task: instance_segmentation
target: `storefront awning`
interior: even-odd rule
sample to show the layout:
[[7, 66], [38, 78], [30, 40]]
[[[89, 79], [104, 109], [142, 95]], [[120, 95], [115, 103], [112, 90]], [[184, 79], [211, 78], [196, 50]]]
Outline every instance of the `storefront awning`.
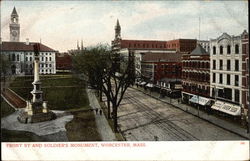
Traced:
[[149, 83], [145, 86], [148, 87], [152, 88], [154, 85], [151, 83]]
[[235, 116], [240, 116], [241, 114], [241, 107], [236, 105], [231, 104], [222, 102], [220, 101], [216, 101], [215, 104], [210, 108], [212, 108], [219, 111]]
[[142, 82], [138, 85], [145, 85], [146, 83], [147, 82]]
[[203, 97], [195, 95], [188, 101], [199, 104], [205, 106], [203, 105], [207, 105], [210, 101], [210, 99]]

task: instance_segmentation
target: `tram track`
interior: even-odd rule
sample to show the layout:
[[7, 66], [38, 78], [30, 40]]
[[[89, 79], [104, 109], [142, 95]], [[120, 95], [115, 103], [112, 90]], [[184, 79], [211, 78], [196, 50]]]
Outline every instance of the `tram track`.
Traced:
[[[150, 120], [150, 121], [138, 127], [136, 127], [124, 130], [124, 132], [129, 132], [127, 131], [132, 130], [141, 127], [145, 127], [151, 124], [152, 124], [157, 127], [164, 131], [166, 134], [170, 136], [171, 140], [175, 141], [179, 140], [180, 141], [185, 141], [200, 140], [185, 130], [181, 128], [177, 125], [175, 124], [171, 121], [168, 119], [175, 117], [175, 115], [171, 115], [171, 117], [164, 117], [159, 113], [157, 112], [148, 105], [144, 103], [140, 100], [138, 99], [132, 94], [128, 92], [127, 91], [124, 101], [130, 104], [133, 104], [138, 110], [136, 111], [140, 112], [141, 110], [145, 116], [143, 117], [145, 117]], [[135, 117], [133, 121], [137, 121]], [[134, 118], [129, 118], [132, 119]]]

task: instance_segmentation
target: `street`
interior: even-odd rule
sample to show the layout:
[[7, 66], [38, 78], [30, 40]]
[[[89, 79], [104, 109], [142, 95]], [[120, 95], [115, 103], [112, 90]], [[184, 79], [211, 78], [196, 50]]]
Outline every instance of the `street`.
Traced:
[[147, 95], [146, 95], [139, 91], [129, 87], [125, 94], [120, 106], [118, 110], [118, 123], [120, 127], [121, 131], [125, 138], [129, 141], [195, 141], [211, 141], [234, 140], [245, 140], [245, 139], [233, 133], [227, 131], [208, 122], [187, 113], [168, 104], [162, 102]]

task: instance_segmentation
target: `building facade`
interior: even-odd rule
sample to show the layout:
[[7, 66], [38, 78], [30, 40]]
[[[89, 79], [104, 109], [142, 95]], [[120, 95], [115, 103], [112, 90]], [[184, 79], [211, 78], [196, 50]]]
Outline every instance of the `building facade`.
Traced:
[[[33, 65], [34, 57], [34, 50], [33, 46], [36, 42], [2, 42], [2, 54], [6, 54], [8, 58], [11, 63], [11, 71], [8, 72], [11, 74], [24, 75], [28, 75], [33, 74], [34, 64]], [[55, 74], [56, 72], [56, 51], [40, 43], [40, 53], [39, 57], [40, 61], [40, 69], [39, 73], [42, 74]]]
[[209, 104], [210, 100], [211, 99], [207, 99], [210, 97], [210, 58], [209, 53], [207, 53], [205, 49], [199, 44], [198, 44], [196, 48], [190, 54], [186, 54], [182, 56], [182, 84], [183, 88], [182, 93], [182, 100], [186, 103], [192, 103], [205, 106]]
[[[241, 37], [242, 41], [242, 100], [243, 112], [245, 116], [248, 116], [249, 112], [249, 78], [249, 32], [248, 34], [246, 30], [242, 33]], [[247, 120], [250, 119], [246, 117], [245, 119]]]
[[176, 50], [180, 53], [190, 52], [194, 50], [196, 46], [197, 42], [197, 40], [195, 39], [179, 39], [166, 41], [152, 40], [132, 40], [122, 39], [121, 34], [121, 27], [118, 19], [115, 28], [115, 39], [111, 42], [111, 46], [113, 51], [118, 51], [124, 48], [133, 49], [137, 49], [156, 50], [174, 49]]
[[56, 53], [56, 70], [57, 74], [59, 72], [71, 72], [72, 68], [72, 56], [68, 53]]
[[242, 69], [244, 60], [243, 62], [244, 57], [242, 51], [242, 40], [241, 35], [235, 36], [231, 36], [224, 32], [222, 35], [215, 39], [210, 39], [210, 65], [211, 63], [210, 70], [211, 70], [210, 77], [210, 96], [216, 100], [215, 104], [212, 108], [233, 116], [243, 116], [244, 112], [242, 104], [242, 97], [243, 90], [242, 88], [243, 79]]

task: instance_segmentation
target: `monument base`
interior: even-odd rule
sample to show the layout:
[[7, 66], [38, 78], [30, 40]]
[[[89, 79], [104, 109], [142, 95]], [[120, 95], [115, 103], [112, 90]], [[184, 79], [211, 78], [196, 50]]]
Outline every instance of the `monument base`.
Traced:
[[18, 118], [17, 118], [19, 122], [24, 123], [36, 123], [41, 122], [48, 121], [56, 119], [56, 114], [51, 111], [49, 111], [45, 113], [41, 112], [37, 113], [35, 113], [31, 115], [24, 109], [22, 109], [19, 114]]

